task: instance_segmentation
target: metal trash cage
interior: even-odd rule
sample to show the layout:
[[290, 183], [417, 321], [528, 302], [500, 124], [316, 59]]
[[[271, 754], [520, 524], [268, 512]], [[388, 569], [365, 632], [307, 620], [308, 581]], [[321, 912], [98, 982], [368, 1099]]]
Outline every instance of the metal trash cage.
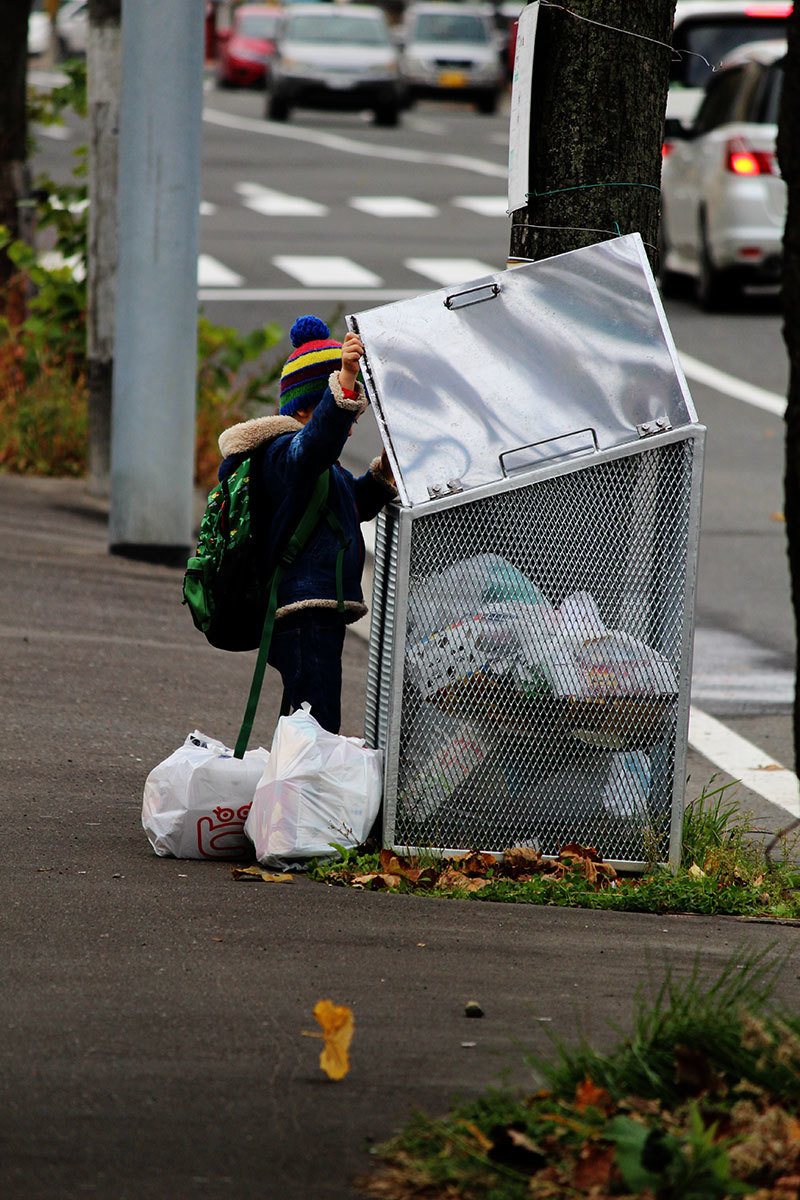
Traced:
[[651, 860], [677, 860], [680, 846], [691, 664], [691, 615], [701, 490], [704, 429], [695, 425], [633, 445], [529, 472], [497, 484], [407, 508], [395, 505], [380, 518], [376, 544], [366, 715], [366, 738], [385, 749], [383, 844], [448, 852], [476, 848], [499, 853], [511, 845], [532, 844], [551, 856], [572, 840], [595, 846], [605, 860], [633, 869]]

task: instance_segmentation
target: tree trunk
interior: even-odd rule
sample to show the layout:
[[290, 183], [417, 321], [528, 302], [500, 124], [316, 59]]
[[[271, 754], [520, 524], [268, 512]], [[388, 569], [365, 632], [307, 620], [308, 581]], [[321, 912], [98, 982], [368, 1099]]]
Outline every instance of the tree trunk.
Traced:
[[[31, 0], [0, 0], [0, 138], [0, 223], [9, 229], [13, 238], [30, 236], [30, 221], [26, 220], [21, 203], [28, 195], [26, 97], [27, 65], [27, 34]], [[4, 251], [0, 250], [0, 293], [4, 293], [15, 268]]]
[[117, 244], [117, 199], [119, 106], [121, 67], [121, 0], [90, 0], [87, 57], [89, 154], [89, 192], [87, 301], [87, 378], [89, 401], [87, 486], [90, 494], [103, 496], [109, 493], [112, 385]]
[[[790, 373], [786, 417], [785, 464], [785, 511], [791, 584], [797, 643], [800, 649], [800, 15], [796, 7], [788, 22], [789, 46], [779, 123], [778, 144], [778, 159], [782, 175], [788, 187], [788, 206], [783, 243], [782, 305], [784, 318], [783, 333], [788, 352]], [[800, 704], [796, 693], [794, 713], [794, 738], [795, 772], [800, 768]], [[800, 650], [798, 650], [796, 679], [800, 678]]]
[[510, 255], [537, 260], [631, 232], [640, 232], [652, 264], [656, 264], [660, 205], [661, 148], [669, 77], [674, 0], [651, 0], [646, 4], [631, 4], [629, 0], [551, 0], [540, 7], [536, 37], [531, 109], [529, 205], [513, 214]]

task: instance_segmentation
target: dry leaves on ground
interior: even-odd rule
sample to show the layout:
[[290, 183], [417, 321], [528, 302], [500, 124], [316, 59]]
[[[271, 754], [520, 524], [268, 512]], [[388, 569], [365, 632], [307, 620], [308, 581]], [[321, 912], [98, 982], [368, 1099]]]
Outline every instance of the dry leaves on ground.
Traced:
[[438, 891], [459, 891], [467, 894], [479, 891], [492, 883], [504, 880], [521, 883], [539, 876], [545, 880], [558, 881], [579, 878], [599, 889], [616, 879], [616, 871], [599, 856], [595, 848], [571, 843], [562, 847], [557, 859], [545, 858], [539, 850], [528, 846], [517, 846], [506, 849], [500, 857], [476, 851], [423, 864], [418, 857], [401, 855], [390, 849], [380, 850], [377, 870], [356, 873], [347, 863], [332, 867], [326, 876], [327, 880], [369, 890], [397, 890], [402, 887]]

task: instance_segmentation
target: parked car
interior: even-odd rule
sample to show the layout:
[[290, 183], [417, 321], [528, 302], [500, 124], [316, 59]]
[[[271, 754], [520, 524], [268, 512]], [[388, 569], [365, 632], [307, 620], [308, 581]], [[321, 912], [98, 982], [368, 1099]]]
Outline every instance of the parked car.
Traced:
[[82, 56], [86, 55], [89, 17], [89, 7], [88, 0], [66, 0], [59, 7], [56, 17], [56, 34], [59, 54], [62, 59]]
[[287, 120], [294, 106], [351, 111], [371, 109], [377, 125], [394, 126], [398, 124], [401, 102], [398, 57], [383, 11], [377, 6], [365, 4], [334, 4], [324, 3], [292, 4], [283, 17], [279, 34], [277, 50], [270, 73], [266, 115], [273, 120]]
[[490, 6], [432, 1], [412, 3], [407, 10], [400, 37], [402, 46], [401, 73], [409, 101], [424, 97], [467, 100], [473, 102], [481, 113], [488, 114], [495, 112], [505, 81], [499, 39], [494, 26], [494, 11]]
[[279, 6], [247, 3], [239, 6], [234, 10], [232, 24], [226, 29], [217, 30], [219, 49], [216, 73], [217, 84], [222, 87], [246, 86], [256, 87], [265, 85], [271, 58], [274, 54], [282, 10]]
[[713, 71], [731, 51], [747, 43], [785, 37], [787, 21], [793, 7], [791, 0], [678, 0], [674, 19], [672, 44], [675, 52], [671, 66], [667, 118], [689, 122], [694, 119]]
[[37, 57], [44, 54], [50, 46], [51, 28], [50, 19], [44, 7], [44, 0], [33, 0], [28, 22], [27, 50], [30, 57]]
[[662, 167], [661, 273], [663, 290], [668, 291], [677, 273], [695, 278], [698, 301], [707, 309], [717, 308], [747, 284], [778, 283], [781, 264], [781, 244], [787, 201], [787, 188], [779, 173], [776, 156], [777, 123], [786, 54], [786, 42], [780, 39], [761, 43], [751, 43], [734, 51], [711, 77], [695, 121], [688, 128], [676, 122], [673, 148]]

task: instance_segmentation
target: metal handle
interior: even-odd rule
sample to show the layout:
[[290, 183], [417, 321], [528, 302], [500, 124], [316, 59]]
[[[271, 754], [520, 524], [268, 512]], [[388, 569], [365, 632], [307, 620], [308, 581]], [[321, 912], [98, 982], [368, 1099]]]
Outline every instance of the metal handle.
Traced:
[[[585, 434], [590, 436], [594, 452], [599, 452], [598, 438], [595, 429], [591, 427], [588, 427], [573, 431], [504, 451], [499, 454], [500, 467], [504, 477], [508, 478], [509, 474], [504, 460], [510, 456], [528, 450], [534, 450], [540, 447], [548, 447], [555, 443], [562, 443]], [[559, 452], [551, 454], [540, 454], [536, 456], [536, 462], [551, 461], [565, 457], [575, 456], [587, 453], [587, 449], [579, 446], [573, 447], [567, 446]]]
[[450, 310], [481, 302], [495, 297], [501, 292], [501, 287], [498, 283], [494, 282], [490, 284], [481, 285], [459, 292], [448, 295], [443, 302], [446, 308]]

